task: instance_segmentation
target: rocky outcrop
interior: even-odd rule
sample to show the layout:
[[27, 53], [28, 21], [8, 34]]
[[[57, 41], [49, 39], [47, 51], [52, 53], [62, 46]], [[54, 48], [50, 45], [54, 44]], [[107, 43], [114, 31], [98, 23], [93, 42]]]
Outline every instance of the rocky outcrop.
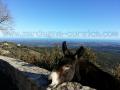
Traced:
[[0, 56], [0, 71], [5, 72], [3, 73], [7, 74], [11, 79], [12, 77], [13, 83], [17, 84], [17, 86], [19, 89], [20, 90], [45, 90], [45, 89], [47, 85], [47, 77], [50, 72], [49, 71], [42, 68], [37, 67], [31, 64], [24, 62], [20, 60], [6, 57], [2, 56]]
[[48, 85], [48, 79], [47, 79], [50, 72], [49, 71], [42, 68], [37, 67], [31, 64], [24, 62], [20, 60], [7, 57], [1, 56], [0, 57], [0, 71], [4, 72], [7, 75], [11, 78], [12, 78], [14, 84], [15, 83], [19, 89], [20, 90], [96, 90], [86, 86], [82, 86], [81, 84], [73, 82], [64, 83], [60, 85], [56, 88], [49, 88]]
[[91, 88], [87, 86], [84, 86], [78, 83], [74, 82], [66, 82], [68, 83], [64, 83], [60, 85], [56, 88], [52, 88], [52, 89], [48, 87], [47, 90], [97, 90], [92, 88]]

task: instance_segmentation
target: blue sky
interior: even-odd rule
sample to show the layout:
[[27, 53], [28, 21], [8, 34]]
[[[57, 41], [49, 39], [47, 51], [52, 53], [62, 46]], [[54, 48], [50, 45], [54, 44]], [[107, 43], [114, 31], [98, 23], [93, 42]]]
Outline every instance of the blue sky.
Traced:
[[[73, 37], [76, 35], [72, 36], [71, 36], [73, 32], [73, 34], [82, 32], [82, 34], [81, 36], [74, 37], [76, 38], [99, 38], [104, 39], [105, 36], [104, 35], [99, 37], [97, 37], [98, 34], [103, 34], [107, 32], [107, 34], [112, 34], [110, 35], [117, 33], [115, 36], [110, 36], [106, 38], [111, 39], [118, 39], [117, 35], [118, 35], [120, 28], [120, 0], [4, 0], [4, 1], [7, 5], [12, 15], [13, 19], [15, 23], [15, 32], [19, 33], [19, 32], [23, 34], [23, 32], [40, 33], [42, 32], [47, 33], [52, 33], [51, 36], [51, 37], [56, 38], [75, 38]], [[23, 35], [23, 37], [35, 37], [39, 38], [43, 36], [37, 35]], [[54, 36], [53, 33], [57, 34], [56, 33], [69, 34], [68, 36], [64, 35], [60, 37]], [[97, 35], [95, 36], [91, 36], [89, 35], [95, 33], [93, 32], [97, 33]], [[83, 33], [87, 33], [88, 34], [84, 37]]]

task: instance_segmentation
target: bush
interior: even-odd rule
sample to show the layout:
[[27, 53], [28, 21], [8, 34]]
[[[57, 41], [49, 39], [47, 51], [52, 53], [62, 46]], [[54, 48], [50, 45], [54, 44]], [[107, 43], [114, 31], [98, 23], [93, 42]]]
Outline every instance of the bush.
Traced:
[[53, 65], [57, 63], [59, 58], [62, 57], [62, 53], [60, 48], [59, 47], [55, 47], [50, 49], [45, 48], [43, 51], [43, 52], [40, 53], [39, 61], [38, 59], [35, 63], [34, 61], [34, 64], [43, 68], [45, 68], [49, 70], [53, 70], [51, 69], [55, 66]]
[[120, 80], [120, 64], [117, 65], [112, 69], [112, 73], [116, 78]]
[[[27, 47], [23, 46], [25, 47], [21, 46], [17, 47], [17, 45], [12, 43], [9, 44], [8, 42], [8, 47], [4, 47], [2, 48], [11, 52], [10, 53], [10, 54], [5, 55], [7, 56], [18, 59], [24, 60], [26, 62], [34, 64], [40, 67], [45, 68], [49, 70], [52, 70], [55, 64], [56, 65], [59, 61], [59, 59], [63, 56], [62, 49], [59, 47], [29, 47], [25, 46]], [[95, 62], [96, 56], [90, 48], [87, 48], [85, 49], [84, 58], [92, 61]], [[76, 49], [70, 49], [74, 51]], [[10, 45], [11, 48], [9, 48]]]
[[96, 62], [96, 55], [92, 50], [91, 48], [87, 48], [86, 47], [85, 52], [83, 56], [84, 58], [90, 60], [92, 62]]
[[[55, 48], [48, 49], [44, 49], [40, 56], [40, 58], [37, 62], [33, 63], [36, 64], [36, 65], [41, 67], [44, 68], [49, 69], [47, 70], [52, 70], [55, 64], [56, 65], [59, 61], [59, 59], [63, 56], [61, 48], [57, 47], [53, 47]], [[84, 56], [83, 56], [85, 59], [90, 60], [90, 61], [95, 63], [96, 65], [95, 60], [96, 62], [96, 55], [90, 48], [86, 48], [85, 51]]]

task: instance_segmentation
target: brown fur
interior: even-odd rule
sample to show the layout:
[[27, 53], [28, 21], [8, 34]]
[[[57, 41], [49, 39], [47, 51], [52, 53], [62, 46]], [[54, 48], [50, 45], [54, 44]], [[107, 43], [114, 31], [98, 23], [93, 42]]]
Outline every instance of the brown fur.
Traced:
[[[97, 67], [92, 63], [86, 60], [80, 60], [79, 63], [76, 64], [76, 66], [80, 66], [76, 68], [79, 69], [79, 70], [75, 72], [74, 79], [73, 77], [72, 81], [76, 81], [81, 83], [81, 84], [89, 86], [97, 89], [98, 90], [120, 90], [120, 82], [114, 77], [108, 73], [102, 70]], [[78, 77], [81, 77], [81, 80], [78, 79]]]
[[[55, 71], [59, 73], [59, 77], [60, 83], [66, 82], [69, 81], [75, 81], [81, 83], [81, 84], [89, 86], [97, 89], [98, 90], [120, 90], [120, 82], [111, 75], [106, 72], [105, 72], [94, 65], [93, 63], [89, 62], [89, 60], [85, 60], [82, 58], [81, 58], [84, 52], [84, 47], [80, 47], [76, 52], [77, 53], [73, 54], [67, 49], [66, 42], [63, 42], [63, 46], [62, 47], [64, 55], [63, 59], [62, 57], [59, 63], [58, 62], [58, 66], [55, 67], [54, 70]], [[63, 67], [69, 67], [69, 69], [68, 70], [64, 70]]]

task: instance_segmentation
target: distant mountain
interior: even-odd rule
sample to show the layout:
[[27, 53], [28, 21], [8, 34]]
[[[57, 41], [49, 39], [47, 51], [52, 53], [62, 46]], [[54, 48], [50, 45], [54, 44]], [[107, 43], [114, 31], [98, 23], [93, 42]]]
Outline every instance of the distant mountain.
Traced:
[[63, 41], [67, 41], [69, 45], [73, 47], [77, 47], [81, 45], [92, 47], [105, 46], [111, 46], [120, 47], [120, 41], [118, 40], [100, 40], [92, 39], [94, 40], [84, 39], [44, 39], [46, 38], [42, 39], [30, 39], [32, 38], [24, 39], [16, 39], [13, 38], [9, 39], [0, 39], [1, 42], [5, 41], [12, 42], [19, 44], [30, 46], [44, 47], [48, 47], [61, 46], [61, 44]]

